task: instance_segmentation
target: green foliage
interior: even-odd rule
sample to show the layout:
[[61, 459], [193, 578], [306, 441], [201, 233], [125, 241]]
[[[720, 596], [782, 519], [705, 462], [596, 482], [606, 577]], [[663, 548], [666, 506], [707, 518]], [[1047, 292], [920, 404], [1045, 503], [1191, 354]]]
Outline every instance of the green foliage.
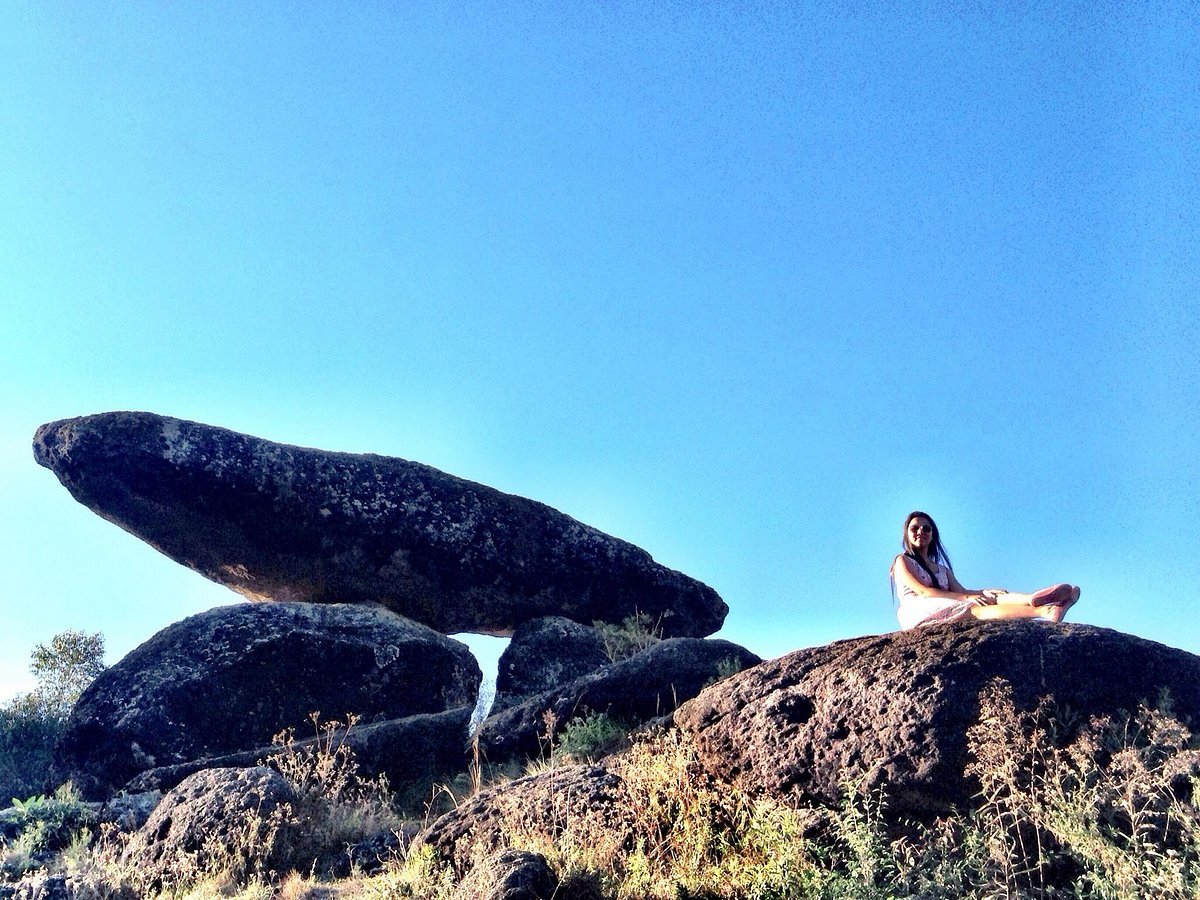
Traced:
[[637, 613], [628, 617], [619, 625], [598, 620], [593, 622], [593, 627], [601, 639], [606, 653], [611, 661], [616, 662], [630, 657], [650, 647], [661, 639], [658, 629], [646, 613]]
[[414, 847], [387, 866], [382, 874], [366, 881], [356, 896], [362, 900], [449, 900], [456, 896], [453, 870], [437, 861], [433, 849], [426, 845]]
[[702, 690], [725, 679], [743, 670], [742, 664], [736, 657], [726, 657], [718, 662], [716, 672], [713, 677], [709, 678], [702, 686]]
[[105, 642], [104, 636], [99, 633], [90, 634], [76, 630], [67, 630], [54, 636], [48, 644], [37, 644], [32, 651], [30, 669], [39, 684], [31, 696], [43, 707], [47, 714], [63, 718], [68, 715], [81, 694], [105, 668], [103, 661]]
[[726, 657], [718, 662], [717, 671], [717, 676], [718, 680], [722, 680], [742, 671], [743, 666], [740, 660], [734, 657]]
[[0, 710], [0, 798], [24, 797], [46, 789], [46, 774], [51, 765], [53, 748], [62, 732], [63, 720], [55, 716], [47, 715], [40, 705], [28, 702], [28, 695], [17, 698]]
[[18, 835], [0, 854], [0, 869], [10, 875], [21, 875], [46, 861], [48, 857], [74, 847], [77, 854], [79, 843], [89, 844], [96, 821], [95, 813], [83, 803], [78, 793], [71, 784], [67, 783], [59, 788], [52, 796], [38, 795], [25, 800], [13, 799], [11, 809], [6, 812], [6, 822]]
[[604, 713], [592, 713], [584, 717], [570, 720], [557, 735], [551, 759], [556, 762], [568, 761], [572, 762], [593, 761], [628, 746], [627, 729]]
[[100, 634], [89, 634], [79, 631], [66, 631], [57, 635], [47, 644], [38, 644], [31, 653], [31, 670], [37, 679], [37, 686], [32, 692], [19, 696], [0, 708], [0, 797], [26, 796], [44, 790], [54, 745], [62, 733], [63, 725], [80, 694], [103, 669], [104, 637]]

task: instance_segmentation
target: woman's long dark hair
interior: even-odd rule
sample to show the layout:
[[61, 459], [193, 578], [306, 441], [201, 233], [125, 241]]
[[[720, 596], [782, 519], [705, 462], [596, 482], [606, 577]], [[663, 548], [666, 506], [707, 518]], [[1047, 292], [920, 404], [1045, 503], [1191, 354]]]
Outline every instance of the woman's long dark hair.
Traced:
[[919, 510], [909, 513], [904, 522], [902, 533], [902, 545], [905, 555], [915, 555], [908, 541], [908, 527], [914, 518], [924, 518], [930, 523], [932, 530], [932, 538], [928, 555], [931, 560], [948, 569], [952, 568], [949, 557], [940, 538], [940, 533], [937, 525], [929, 514]]
[[[923, 512], [918, 509], [911, 512], [905, 517], [904, 528], [900, 534], [900, 546], [904, 548], [905, 557], [917, 556], [908, 544], [908, 524], [915, 518], [922, 518], [929, 521], [929, 525], [934, 531], [934, 536], [929, 545], [929, 558], [939, 565], [950, 567], [950, 557], [942, 543], [942, 535], [937, 529], [937, 523], [927, 512]], [[888, 569], [888, 580], [892, 585], [892, 601], [897, 603], [900, 599], [896, 594], [896, 581], [891, 569]], [[936, 577], [934, 583], [936, 588]]]

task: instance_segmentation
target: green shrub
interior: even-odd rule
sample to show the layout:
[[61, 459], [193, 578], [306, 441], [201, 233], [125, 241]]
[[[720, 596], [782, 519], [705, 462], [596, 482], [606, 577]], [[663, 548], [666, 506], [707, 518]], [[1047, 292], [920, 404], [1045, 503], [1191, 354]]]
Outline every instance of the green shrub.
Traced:
[[738, 673], [744, 668], [742, 664], [736, 657], [726, 657], [719, 661], [714, 675], [703, 683], [701, 690], [705, 689]]
[[646, 613], [637, 613], [628, 617], [619, 625], [598, 620], [593, 622], [593, 627], [601, 639], [606, 653], [611, 661], [616, 662], [630, 657], [648, 648], [661, 640], [659, 630]]
[[428, 845], [414, 846], [387, 864], [381, 874], [365, 881], [356, 895], [361, 900], [450, 900], [456, 896], [453, 871], [450, 867], [439, 862]]
[[0, 710], [0, 797], [5, 803], [12, 798], [25, 797], [47, 790], [46, 776], [51, 766], [53, 749], [63, 730], [64, 719], [48, 713], [38, 704], [29, 700], [29, 694], [15, 699]]
[[69, 630], [54, 636], [48, 644], [37, 644], [32, 652], [30, 669], [37, 680], [37, 688], [0, 707], [0, 801], [36, 794], [47, 790], [46, 775], [51, 765], [53, 749], [62, 733], [65, 721], [81, 693], [103, 669], [104, 639], [102, 635]]
[[80, 842], [89, 842], [96, 823], [95, 813], [83, 803], [80, 796], [71, 784], [67, 782], [50, 796], [40, 795], [23, 800], [14, 799], [12, 808], [6, 812], [7, 823], [17, 832], [17, 838], [4, 848], [0, 860], [0, 868], [10, 874], [20, 875], [73, 846], [77, 849]]
[[625, 748], [629, 743], [626, 729], [604, 713], [592, 713], [584, 717], [570, 720], [557, 735], [551, 759], [556, 762], [573, 762], [592, 761]]

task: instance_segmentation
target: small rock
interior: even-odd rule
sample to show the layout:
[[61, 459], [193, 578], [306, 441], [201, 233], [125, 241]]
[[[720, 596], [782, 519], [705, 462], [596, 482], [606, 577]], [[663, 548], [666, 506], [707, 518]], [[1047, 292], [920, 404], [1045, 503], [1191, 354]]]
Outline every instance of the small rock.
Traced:
[[416, 836], [413, 844], [430, 846], [441, 860], [450, 864], [460, 876], [468, 872], [476, 859], [510, 849], [509, 842], [514, 835], [526, 840], [543, 840], [552, 844], [569, 830], [576, 834], [606, 834], [617, 846], [632, 834], [633, 813], [621, 777], [601, 766], [574, 765], [515, 780], [477, 794], [433, 822]]
[[597, 670], [611, 662], [600, 637], [593, 628], [562, 617], [544, 617], [521, 624], [514, 632], [511, 641], [499, 660], [496, 687], [496, 709], [507, 707], [527, 697], [547, 691]]
[[484, 858], [473, 867], [467, 877], [462, 880], [455, 891], [454, 900], [553, 900], [558, 888], [558, 879], [542, 854], [521, 850], [506, 850]]
[[671, 713], [679, 704], [694, 697], [728, 665], [740, 669], [757, 664], [761, 658], [728, 640], [676, 638], [662, 641], [636, 655], [528, 699], [485, 720], [479, 731], [479, 745], [485, 759], [494, 763], [542, 754], [546, 727], [545, 714], [549, 711], [560, 726], [587, 712], [603, 713], [631, 727]]
[[103, 824], [110, 823], [114, 825], [121, 831], [134, 831], [144, 825], [164, 795], [160, 789], [141, 792], [120, 794], [110, 799], [99, 808], [98, 821]]
[[128, 869], [139, 873], [147, 885], [156, 885], [185, 873], [202, 873], [223, 867], [244, 873], [274, 872], [280, 861], [279, 853], [299, 827], [290, 817], [289, 808], [297, 800], [293, 789], [277, 772], [265, 767], [238, 769], [210, 769], [192, 775], [164, 797], [143, 827], [135, 832], [122, 854], [120, 863]]

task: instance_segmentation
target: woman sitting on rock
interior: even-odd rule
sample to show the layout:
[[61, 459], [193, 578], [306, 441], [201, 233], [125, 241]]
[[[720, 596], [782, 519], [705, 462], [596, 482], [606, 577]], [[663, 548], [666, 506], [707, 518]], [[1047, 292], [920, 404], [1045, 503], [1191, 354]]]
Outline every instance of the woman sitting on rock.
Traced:
[[905, 519], [903, 539], [904, 552], [896, 557], [891, 568], [893, 591], [899, 601], [897, 614], [902, 629], [969, 618], [982, 620], [1042, 617], [1053, 622], [1061, 622], [1067, 610], [1079, 599], [1080, 588], [1067, 584], [1057, 584], [1027, 595], [996, 588], [973, 590], [965, 588], [959, 583], [951, 567], [936, 525], [929, 515], [915, 510]]

